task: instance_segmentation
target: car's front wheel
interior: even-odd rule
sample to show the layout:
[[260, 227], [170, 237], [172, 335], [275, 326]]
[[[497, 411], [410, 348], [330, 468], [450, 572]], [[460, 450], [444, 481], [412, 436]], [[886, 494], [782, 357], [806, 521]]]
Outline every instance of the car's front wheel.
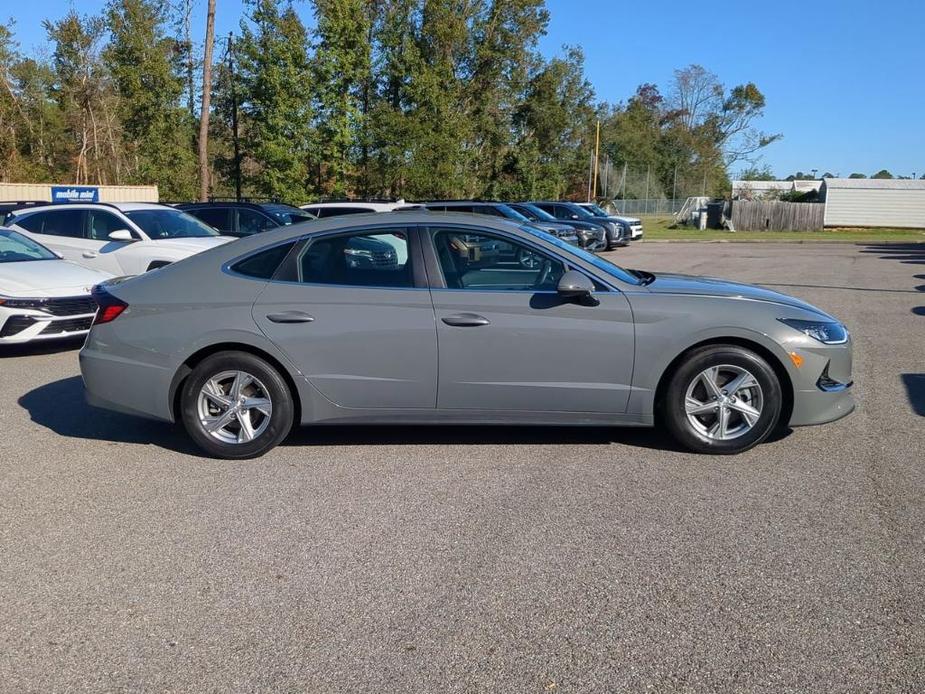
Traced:
[[260, 357], [244, 352], [228, 351], [209, 356], [195, 367], [184, 383], [180, 401], [182, 420], [187, 431], [196, 444], [210, 455], [230, 459], [242, 459], [258, 457], [269, 451], [284, 439], [292, 426], [294, 409], [291, 394], [287, 385], [278, 371]]
[[676, 440], [689, 449], [702, 453], [733, 454], [745, 451], [763, 441], [776, 427], [782, 408], [782, 391], [777, 375], [768, 363], [753, 351], [734, 345], [715, 345], [696, 350], [687, 356], [671, 377], [662, 406], [665, 425]]

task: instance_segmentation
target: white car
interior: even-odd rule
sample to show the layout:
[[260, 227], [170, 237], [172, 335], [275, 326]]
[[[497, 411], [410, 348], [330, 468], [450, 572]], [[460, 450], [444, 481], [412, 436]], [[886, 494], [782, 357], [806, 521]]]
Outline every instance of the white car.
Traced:
[[62, 259], [50, 250], [14, 230], [0, 227], [0, 344], [15, 343], [79, 336], [88, 332], [98, 306], [90, 293], [94, 285], [110, 278], [110, 274], [85, 268]]
[[579, 202], [578, 205], [586, 209], [596, 217], [607, 218], [619, 222], [630, 231], [630, 239], [635, 240], [641, 238], [644, 234], [643, 226], [641, 220], [637, 218], [623, 216], [618, 214], [609, 214], [595, 203], [585, 202]]
[[362, 201], [358, 200], [315, 203], [302, 205], [301, 209], [319, 218], [324, 218], [351, 214], [374, 213], [390, 212], [406, 205], [405, 200], [401, 199], [396, 201], [386, 201], [378, 200]]
[[189, 214], [165, 205], [149, 203], [65, 203], [16, 209], [7, 216], [5, 225], [22, 233], [69, 260], [83, 266], [120, 276], [135, 275], [163, 266], [232, 240]]

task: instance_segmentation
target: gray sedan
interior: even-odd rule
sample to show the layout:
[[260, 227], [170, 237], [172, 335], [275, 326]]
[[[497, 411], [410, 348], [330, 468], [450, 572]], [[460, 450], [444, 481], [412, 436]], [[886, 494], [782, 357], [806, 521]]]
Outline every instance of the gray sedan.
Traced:
[[760, 443], [778, 426], [820, 424], [851, 413], [851, 338], [841, 322], [805, 302], [764, 288], [711, 279], [626, 270], [532, 227], [500, 219], [414, 211], [380, 215], [357, 215], [290, 226], [233, 242], [141, 276], [108, 283], [94, 289], [100, 309], [79, 359], [90, 404], [185, 425], [192, 439], [210, 455], [243, 459], [263, 454], [285, 439], [293, 424], [420, 423], [643, 426], [662, 425], [685, 447], [705, 453], [737, 453]]

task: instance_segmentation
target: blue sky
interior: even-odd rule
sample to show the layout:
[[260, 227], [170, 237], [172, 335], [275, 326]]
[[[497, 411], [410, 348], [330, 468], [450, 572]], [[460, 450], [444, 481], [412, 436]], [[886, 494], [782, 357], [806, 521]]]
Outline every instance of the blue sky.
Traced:
[[[870, 174], [884, 167], [902, 175], [925, 174], [925, 0], [771, 0], [764, 2], [657, 0], [630, 3], [625, 0], [547, 0], [552, 22], [540, 48], [548, 55], [558, 52], [563, 44], [580, 45], [586, 53], [587, 73], [599, 97], [611, 101], [626, 100], [640, 83], [653, 82], [666, 89], [674, 69], [696, 62], [716, 73], [727, 86], [753, 80], [766, 95], [768, 104], [761, 129], [784, 134], [784, 139], [765, 149], [764, 160], [779, 175], [814, 169], [847, 175], [855, 170]], [[41, 49], [47, 44], [40, 22], [46, 18], [56, 19], [72, 7], [83, 13], [99, 12], [104, 0], [36, 0], [25, 3], [4, 3], [0, 18], [14, 18], [16, 34], [24, 49]], [[236, 29], [242, 0], [217, 0], [219, 33]], [[196, 15], [203, 23], [205, 0], [196, 0]], [[308, 21], [310, 13], [307, 4], [295, 2]]]

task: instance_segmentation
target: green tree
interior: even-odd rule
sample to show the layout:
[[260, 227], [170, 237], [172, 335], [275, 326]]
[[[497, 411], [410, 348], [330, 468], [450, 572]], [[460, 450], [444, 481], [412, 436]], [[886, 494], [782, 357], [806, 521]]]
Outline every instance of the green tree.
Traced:
[[888, 170], [882, 169], [876, 173], [871, 176], [872, 179], [892, 179], [895, 177]]
[[766, 165], [761, 167], [756, 166], [752, 166], [742, 171], [739, 177], [740, 180], [751, 181], [769, 181], [776, 180], [769, 166]]
[[327, 177], [320, 182], [324, 193], [343, 197], [351, 187], [352, 159], [356, 154], [356, 146], [364, 133], [366, 110], [364, 102], [371, 69], [371, 45], [369, 39], [371, 18], [367, 11], [368, 2], [361, 0], [315, 0], [316, 29], [311, 83], [315, 97], [315, 115], [318, 132], [320, 160], [327, 165]]
[[[245, 163], [248, 184], [257, 194], [296, 203], [304, 201], [308, 194], [312, 158], [316, 157], [314, 134], [307, 31], [293, 8], [287, 4], [282, 10], [279, 0], [249, 0], [249, 18], [241, 21], [241, 38], [236, 45], [236, 54], [240, 67], [242, 139], [247, 155]], [[316, 169], [317, 179], [321, 178], [321, 171]]]
[[854, 179], [866, 179], [868, 175], [861, 173], [851, 173], [849, 177], [849, 178]]
[[52, 46], [52, 66], [54, 78], [50, 93], [60, 110], [63, 122], [69, 161], [67, 170], [74, 183], [122, 183], [123, 158], [120, 123], [116, 115], [118, 101], [109, 75], [100, 55], [106, 22], [100, 17], [82, 17], [72, 10], [56, 23], [46, 21], [44, 25]]
[[159, 0], [111, 0], [105, 12], [111, 40], [103, 55], [119, 95], [119, 113], [124, 139], [127, 168], [124, 180], [129, 183], [158, 184], [162, 199], [194, 199], [197, 189], [196, 156], [191, 144], [194, 140], [195, 122], [183, 106], [184, 84], [176, 41], [166, 35], [167, 5]]

